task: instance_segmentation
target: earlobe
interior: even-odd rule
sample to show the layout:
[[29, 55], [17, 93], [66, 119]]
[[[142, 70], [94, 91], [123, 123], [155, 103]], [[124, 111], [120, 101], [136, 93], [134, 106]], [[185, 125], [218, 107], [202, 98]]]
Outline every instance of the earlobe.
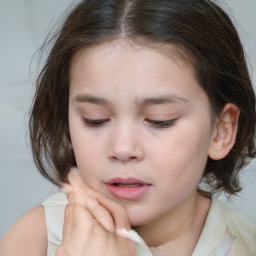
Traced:
[[234, 145], [235, 144], [236, 136], [238, 128], [238, 123], [240, 111], [238, 109], [234, 104], [228, 103], [224, 107], [220, 116], [216, 122], [215, 127], [215, 128], [210, 146], [208, 154], [209, 158], [213, 159], [214, 160], [219, 160], [225, 157], [230, 151]]

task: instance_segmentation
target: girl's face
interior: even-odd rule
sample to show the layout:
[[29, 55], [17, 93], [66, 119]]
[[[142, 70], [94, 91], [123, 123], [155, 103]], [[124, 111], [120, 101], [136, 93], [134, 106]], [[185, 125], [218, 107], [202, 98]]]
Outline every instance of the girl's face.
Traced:
[[203, 173], [213, 135], [210, 105], [207, 96], [199, 86], [195, 78], [193, 69], [176, 57], [168, 57], [158, 51], [143, 47], [134, 47], [118, 42], [102, 45], [79, 54], [73, 59], [70, 76], [69, 122], [71, 138], [78, 168], [84, 180], [92, 189], [118, 201], [125, 206], [132, 225], [140, 225], [159, 220], [163, 217], [167, 217], [188, 202], [197, 197], [197, 187]]

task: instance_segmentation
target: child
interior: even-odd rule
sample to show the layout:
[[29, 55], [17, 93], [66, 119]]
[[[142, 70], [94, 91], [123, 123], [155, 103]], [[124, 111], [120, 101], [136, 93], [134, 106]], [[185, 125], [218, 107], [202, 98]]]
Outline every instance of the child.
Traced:
[[256, 122], [255, 95], [248, 73], [243, 50], [236, 30], [226, 13], [210, 0], [87, 0], [80, 3], [71, 11], [60, 31], [55, 35], [52, 49], [37, 82], [37, 88], [31, 113], [30, 130], [34, 158], [40, 172], [47, 178], [65, 191], [54, 195], [26, 214], [10, 229], [1, 241], [0, 255], [52, 256], [141, 255], [203, 256], [224, 255], [249, 256], [256, 255], [256, 227], [244, 218], [227, 208], [210, 194], [197, 188], [202, 179], [211, 186], [213, 192], [223, 190], [232, 195], [240, 190], [238, 178], [239, 171], [255, 154], [255, 126]]

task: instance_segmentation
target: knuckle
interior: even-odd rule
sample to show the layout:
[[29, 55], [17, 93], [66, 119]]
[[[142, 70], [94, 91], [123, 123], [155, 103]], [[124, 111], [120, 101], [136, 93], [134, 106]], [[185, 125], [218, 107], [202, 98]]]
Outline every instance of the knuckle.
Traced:
[[77, 203], [74, 207], [73, 212], [74, 216], [79, 219], [80, 217], [82, 218], [86, 215], [87, 211], [84, 207], [78, 204]]
[[80, 204], [75, 202], [76, 203], [69, 203], [66, 205], [64, 213], [67, 218], [67, 216], [76, 215], [80, 215], [81, 211], [84, 209]]
[[68, 203], [65, 208], [65, 213], [69, 214], [69, 213], [73, 211], [74, 207], [74, 203]]
[[98, 222], [94, 222], [91, 232], [91, 235], [95, 236], [99, 238], [102, 234], [104, 231], [100, 224]]
[[97, 209], [99, 205], [98, 201], [94, 198], [90, 196], [89, 195], [87, 199], [86, 202], [87, 200], [87, 205], [90, 209], [95, 210]]

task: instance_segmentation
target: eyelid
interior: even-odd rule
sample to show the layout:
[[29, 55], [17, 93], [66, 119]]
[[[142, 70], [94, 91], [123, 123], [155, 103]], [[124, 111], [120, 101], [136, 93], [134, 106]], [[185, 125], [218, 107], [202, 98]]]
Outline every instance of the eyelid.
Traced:
[[99, 127], [103, 125], [108, 121], [110, 120], [108, 119], [92, 119], [82, 118], [83, 123], [88, 127]]
[[147, 119], [145, 120], [154, 126], [160, 129], [169, 128], [175, 125], [176, 122], [179, 118], [180, 117], [168, 120], [155, 120]]
[[[168, 120], [157, 120], [145, 119], [145, 121], [149, 123], [153, 126], [158, 129], [162, 129], [169, 128], [175, 125], [176, 122], [179, 118], [180, 117]], [[110, 121], [110, 119], [92, 119], [82, 118], [84, 124], [88, 127], [93, 127], [95, 128], [103, 126], [106, 122]]]

